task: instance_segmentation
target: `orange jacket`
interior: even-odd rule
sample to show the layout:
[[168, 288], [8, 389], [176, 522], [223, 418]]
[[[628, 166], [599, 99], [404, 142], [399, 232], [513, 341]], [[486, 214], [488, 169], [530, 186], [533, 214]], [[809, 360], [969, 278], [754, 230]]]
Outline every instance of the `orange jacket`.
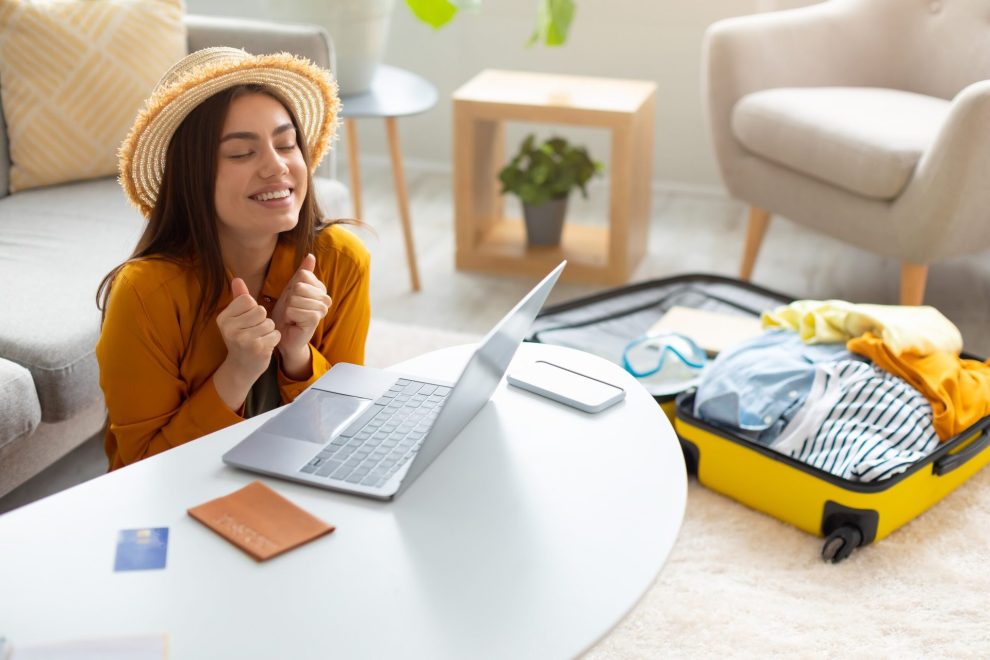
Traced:
[[909, 353], [896, 354], [879, 338], [870, 333], [851, 340], [846, 344], [849, 351], [868, 357], [880, 368], [905, 380], [919, 391], [932, 405], [934, 427], [941, 440], [947, 440], [962, 432], [990, 413], [990, 364], [962, 358], [952, 352], [938, 352], [922, 356]]
[[[96, 352], [109, 419], [105, 436], [105, 447], [111, 470], [167, 450], [243, 420], [220, 399], [211, 378], [228, 354], [214, 315], [193, 329], [200, 288], [191, 266], [161, 259], [144, 259], [126, 264], [113, 283]], [[329, 312], [317, 327], [310, 342], [312, 357], [312, 378], [295, 382], [279, 372], [279, 384], [283, 403], [289, 403], [336, 362], [363, 363], [365, 342], [370, 320], [369, 283], [370, 256], [361, 242], [342, 226], [333, 226], [319, 234], [314, 251], [317, 263], [314, 273], [326, 286], [332, 301]], [[258, 301], [270, 312], [295, 270], [293, 246], [280, 241], [276, 247]], [[217, 313], [231, 302], [229, 285], [218, 303]]]

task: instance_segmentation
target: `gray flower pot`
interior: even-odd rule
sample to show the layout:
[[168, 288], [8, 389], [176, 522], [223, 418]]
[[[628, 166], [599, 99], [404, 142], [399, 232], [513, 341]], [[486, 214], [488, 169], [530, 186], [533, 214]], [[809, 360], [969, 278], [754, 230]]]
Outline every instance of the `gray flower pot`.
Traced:
[[554, 246], [560, 244], [564, 220], [566, 213], [568, 198], [566, 197], [534, 206], [524, 203], [523, 208], [528, 244], [538, 246]]

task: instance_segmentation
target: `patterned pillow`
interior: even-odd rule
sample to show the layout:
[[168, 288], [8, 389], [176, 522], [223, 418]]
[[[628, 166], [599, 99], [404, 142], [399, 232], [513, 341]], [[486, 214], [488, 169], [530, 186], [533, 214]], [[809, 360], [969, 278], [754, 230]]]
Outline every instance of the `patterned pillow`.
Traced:
[[9, 143], [11, 192], [69, 181], [111, 175], [117, 172], [117, 151], [142, 103], [172, 64], [187, 53], [187, 41], [181, 0], [0, 0], [0, 100], [6, 120]]

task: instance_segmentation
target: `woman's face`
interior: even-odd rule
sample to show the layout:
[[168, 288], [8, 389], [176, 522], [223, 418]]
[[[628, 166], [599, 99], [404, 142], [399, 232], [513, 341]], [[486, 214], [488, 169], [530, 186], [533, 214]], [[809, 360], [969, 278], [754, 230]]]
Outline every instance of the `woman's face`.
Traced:
[[307, 167], [297, 142], [296, 133], [289, 114], [280, 102], [265, 94], [250, 94], [235, 98], [230, 104], [221, 134], [215, 192], [215, 204], [220, 222], [219, 230], [222, 237], [249, 244], [262, 239], [269, 239], [281, 232], [293, 229], [298, 221], [300, 209], [307, 192]]

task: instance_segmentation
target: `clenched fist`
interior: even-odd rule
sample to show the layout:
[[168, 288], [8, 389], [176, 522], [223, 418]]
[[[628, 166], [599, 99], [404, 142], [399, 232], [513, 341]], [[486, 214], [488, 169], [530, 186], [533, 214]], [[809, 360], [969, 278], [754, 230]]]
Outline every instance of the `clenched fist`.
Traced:
[[268, 368], [273, 351], [281, 339], [281, 334], [272, 319], [268, 318], [265, 308], [254, 300], [242, 279], [234, 278], [231, 283], [233, 301], [217, 316], [217, 323], [228, 352], [224, 362], [214, 375], [214, 383], [222, 399], [234, 410], [240, 407], [254, 383]]
[[318, 324], [327, 314], [332, 301], [324, 285], [313, 273], [316, 263], [314, 254], [308, 254], [286, 286], [273, 309], [272, 317], [276, 330], [282, 335], [277, 347], [281, 354], [283, 372], [290, 377], [301, 380], [309, 376], [311, 372], [309, 342], [312, 338]]

